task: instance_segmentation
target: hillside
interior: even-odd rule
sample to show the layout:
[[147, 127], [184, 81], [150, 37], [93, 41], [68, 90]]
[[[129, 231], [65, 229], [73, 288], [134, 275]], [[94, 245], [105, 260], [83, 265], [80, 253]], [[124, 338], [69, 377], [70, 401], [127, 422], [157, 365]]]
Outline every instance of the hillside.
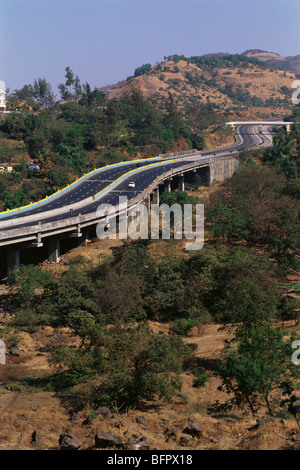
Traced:
[[[59, 438], [61, 434], [68, 433], [80, 440], [82, 444], [81, 450], [95, 449], [95, 435], [100, 432], [117, 436], [127, 444], [127, 449], [133, 451], [139, 450], [139, 439], [146, 449], [163, 451], [212, 450], [297, 450], [299, 445], [299, 435], [293, 419], [266, 418], [264, 414], [254, 417], [240, 411], [228, 416], [212, 417], [207, 412], [208, 407], [212, 405], [215, 399], [224, 400], [226, 393], [217, 390], [220, 382], [213, 374], [219, 363], [221, 353], [226, 335], [219, 331], [218, 325], [206, 325], [199, 335], [193, 332], [184, 341], [197, 345], [194, 361], [186, 365], [186, 369], [183, 375], [183, 399], [169, 405], [159, 401], [153, 409], [135, 410], [119, 413], [117, 409], [111, 409], [111, 414], [108, 419], [88, 409], [78, 413], [71, 413], [64, 407], [56, 393], [50, 387], [46, 388], [47, 377], [50, 385], [51, 370], [47, 361], [47, 355], [44, 351], [50, 336], [60, 336], [70, 341], [71, 332], [65, 329], [55, 330], [46, 326], [40, 331], [29, 334], [25, 332], [18, 333], [20, 356], [11, 355], [6, 366], [2, 366], [3, 370], [0, 403], [2, 430], [0, 444], [0, 450], [59, 450]], [[201, 389], [193, 388], [193, 369], [196, 365], [209, 371], [210, 380], [209, 385]], [[200, 437], [188, 435], [183, 430], [194, 421], [200, 424], [201, 432]], [[169, 328], [166, 324], [152, 323], [153, 329], [166, 332]], [[35, 385], [34, 380], [41, 383]], [[110, 449], [114, 448], [111, 443]]]
[[148, 72], [130, 78], [116, 85], [99, 89], [106, 93], [109, 99], [119, 99], [128, 93], [134, 87], [138, 87], [145, 95], [153, 98], [158, 103], [165, 101], [170, 93], [174, 96], [181, 108], [188, 114], [193, 114], [196, 107], [212, 107], [221, 118], [250, 118], [271, 117], [290, 113], [291, 105], [290, 100], [292, 83], [296, 78], [295, 74], [282, 70], [276, 69], [257, 59], [240, 55], [225, 55], [218, 54], [211, 56], [193, 57], [189, 59], [182, 56], [171, 56], [166, 60], [155, 65]]
[[243, 55], [249, 57], [253, 57], [265, 62], [276, 67], [280, 67], [290, 72], [298, 74], [300, 73], [300, 55], [294, 56], [287, 56], [289, 57], [282, 56], [276, 53], [270, 52], [265, 51], [257, 49], [252, 50], [244, 51]]
[[[290, 134], [279, 133], [270, 152], [253, 151], [247, 161], [231, 179], [210, 186], [186, 185], [185, 201], [197, 201], [205, 206], [205, 246], [197, 252], [187, 252], [184, 239], [134, 241], [89, 239], [86, 246], [78, 246], [63, 252], [59, 264], [45, 261], [38, 266], [23, 266], [9, 284], [0, 284], [0, 337], [7, 349], [6, 364], [0, 364], [0, 401], [1, 423], [0, 450], [57, 450], [61, 448], [61, 437], [67, 435], [80, 450], [105, 449], [166, 451], [219, 450], [299, 450], [300, 440], [298, 414], [300, 372], [291, 360], [292, 340], [300, 335], [299, 310], [300, 288], [299, 263], [299, 179], [290, 173], [295, 147], [299, 148], [299, 132], [293, 129]], [[221, 374], [227, 363], [224, 347], [234, 336], [229, 350], [238, 354], [238, 367]], [[246, 349], [246, 358], [238, 347], [242, 339], [253, 338], [253, 333], [263, 333], [254, 344], [254, 350]], [[176, 197], [173, 201], [183, 201], [181, 191], [161, 194], [161, 202], [171, 195]], [[230, 378], [237, 378], [238, 388], [224, 387]], [[283, 393], [287, 384], [293, 394], [287, 398]], [[286, 347], [277, 341], [282, 330]], [[242, 388], [245, 378], [252, 388]], [[290, 151], [282, 156], [283, 145]], [[274, 336], [269, 337], [263, 323]], [[241, 378], [234, 370], [243, 372]], [[269, 396], [265, 401], [266, 386]]]
[[[50, 326], [46, 324], [36, 325], [27, 317], [28, 324], [12, 327], [12, 313], [9, 308], [11, 291], [3, 284], [0, 293], [0, 330], [9, 350], [6, 365], [1, 365], [0, 404], [2, 430], [0, 441], [0, 450], [60, 450], [59, 439], [65, 433], [79, 440], [81, 445], [80, 450], [91, 450], [96, 448], [96, 434], [102, 433], [123, 443], [121, 449], [135, 451], [140, 449], [165, 451], [210, 450], [299, 450], [299, 431], [292, 417], [269, 417], [264, 407], [254, 416], [244, 407], [212, 414], [209, 410], [217, 401], [223, 403], [228, 397], [224, 390], [220, 390], [221, 380], [215, 373], [221, 364], [224, 342], [230, 338], [232, 333], [221, 328], [221, 324], [205, 321], [199, 328], [195, 327], [183, 337], [184, 343], [193, 346], [193, 356], [186, 359], [183, 366], [181, 394], [168, 404], [161, 399], [145, 402], [137, 409], [129, 408], [120, 412], [117, 406], [110, 406], [109, 411], [101, 406], [95, 410], [90, 404], [79, 410], [70, 406], [63, 400], [53, 368], [49, 365], [49, 343], [62, 341], [65, 347], [75, 348], [79, 341], [72, 328]], [[119, 240], [102, 241], [94, 239], [87, 245], [75, 248], [62, 256], [59, 265], [46, 262], [41, 266], [44, 273], [53, 273], [57, 279], [61, 279], [71, 270], [71, 262], [81, 257], [96, 266], [100, 263], [103, 269], [113, 258], [114, 249], [122, 249], [124, 243]], [[148, 245], [151, 255], [158, 263], [172, 255], [182, 261], [188, 258], [183, 241], [173, 242], [160, 240]], [[151, 331], [158, 337], [172, 336], [172, 323], [150, 320]], [[206, 204], [212, 195], [221, 188], [221, 182], [213, 186], [198, 188], [197, 193], [202, 202]], [[209, 381], [204, 387], [194, 387], [195, 368], [207, 374]], [[289, 320], [284, 323], [287, 333], [295, 329], [294, 321]], [[289, 276], [288, 283], [299, 283], [299, 276]], [[209, 237], [206, 241], [212, 247], [213, 240]], [[115, 449], [112, 441], [108, 449]], [[90, 390], [85, 383], [85, 390]], [[299, 333], [299, 324], [296, 329]]]

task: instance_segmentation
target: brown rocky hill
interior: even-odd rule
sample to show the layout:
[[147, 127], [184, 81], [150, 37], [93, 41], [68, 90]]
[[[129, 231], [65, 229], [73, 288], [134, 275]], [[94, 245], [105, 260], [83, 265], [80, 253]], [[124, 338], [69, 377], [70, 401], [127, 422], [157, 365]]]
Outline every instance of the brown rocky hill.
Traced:
[[120, 99], [134, 87], [139, 88], [145, 96], [152, 97], [159, 104], [166, 100], [170, 93], [174, 96], [179, 106], [188, 113], [200, 107], [209, 105], [221, 116], [233, 118], [246, 118], [275, 117], [290, 114], [292, 106], [291, 102], [292, 90], [292, 84], [296, 77], [294, 73], [276, 69], [263, 63], [250, 63], [245, 66], [243, 63], [236, 65], [230, 62], [222, 61], [217, 66], [212, 63], [201, 65], [185, 58], [180, 60], [166, 60], [155, 65], [147, 72], [138, 76], [131, 77], [124, 81], [119, 82], [119, 86], [113, 85], [100, 89], [111, 99]]
[[254, 57], [262, 61], [265, 61], [271, 65], [280, 67], [288, 71], [298, 74], [300, 74], [300, 55], [292, 56], [285, 57], [273, 52], [269, 52], [257, 49], [252, 50], [244, 51], [243, 55], [245, 55], [248, 57]]

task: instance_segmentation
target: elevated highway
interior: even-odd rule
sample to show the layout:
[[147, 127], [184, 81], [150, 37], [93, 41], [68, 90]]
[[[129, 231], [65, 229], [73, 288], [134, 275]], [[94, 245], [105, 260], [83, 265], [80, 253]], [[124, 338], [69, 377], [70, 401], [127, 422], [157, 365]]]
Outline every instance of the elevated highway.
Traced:
[[[60, 244], [63, 239], [77, 238], [80, 243], [84, 244], [99, 221], [99, 215], [96, 211], [100, 204], [107, 204], [115, 206], [117, 214], [120, 195], [128, 201], [128, 209], [141, 201], [147, 204], [158, 203], [161, 191], [169, 191], [177, 188], [184, 190], [185, 179], [196, 173], [208, 184], [222, 180], [232, 175], [239, 165], [238, 155], [241, 149], [258, 148], [272, 145], [272, 136], [274, 132], [274, 127], [281, 124], [270, 123], [264, 124], [256, 123], [236, 124], [235, 143], [225, 148], [209, 151], [200, 151], [194, 150], [180, 153], [162, 155], [151, 159], [120, 163], [95, 170], [66, 188], [43, 200], [29, 206], [6, 212], [0, 214], [0, 245], [2, 270], [9, 274], [14, 266], [19, 266], [21, 262], [21, 253], [25, 250], [31, 248], [46, 248], [49, 260], [57, 262], [60, 256]], [[130, 181], [134, 181], [134, 187], [127, 186]], [[258, 126], [262, 126], [263, 132], [259, 133]]]
[[286, 128], [287, 132], [290, 132], [293, 122], [291, 122], [280, 120], [262, 120], [258, 121], [234, 121], [228, 122], [225, 124], [233, 128], [243, 125], [255, 126], [260, 128], [263, 126], [271, 126], [276, 128], [278, 127], [282, 127]]

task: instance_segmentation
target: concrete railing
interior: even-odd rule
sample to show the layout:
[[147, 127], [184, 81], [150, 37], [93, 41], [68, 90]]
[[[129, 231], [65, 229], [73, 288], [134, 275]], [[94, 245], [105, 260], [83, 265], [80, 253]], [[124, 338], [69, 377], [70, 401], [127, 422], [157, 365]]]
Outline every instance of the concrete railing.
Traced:
[[158, 156], [162, 159], [171, 159], [175, 158], [198, 154], [196, 153], [200, 152], [196, 149], [191, 149], [193, 150], [189, 150], [177, 152], [171, 153], [161, 154]]

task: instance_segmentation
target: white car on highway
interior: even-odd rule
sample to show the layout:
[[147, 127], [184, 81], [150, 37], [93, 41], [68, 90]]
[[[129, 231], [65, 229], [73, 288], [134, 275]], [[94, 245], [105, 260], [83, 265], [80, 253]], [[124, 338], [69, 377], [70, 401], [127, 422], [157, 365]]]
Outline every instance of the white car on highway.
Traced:
[[128, 187], [133, 188], [135, 188], [135, 182], [134, 181], [130, 181], [128, 185]]

